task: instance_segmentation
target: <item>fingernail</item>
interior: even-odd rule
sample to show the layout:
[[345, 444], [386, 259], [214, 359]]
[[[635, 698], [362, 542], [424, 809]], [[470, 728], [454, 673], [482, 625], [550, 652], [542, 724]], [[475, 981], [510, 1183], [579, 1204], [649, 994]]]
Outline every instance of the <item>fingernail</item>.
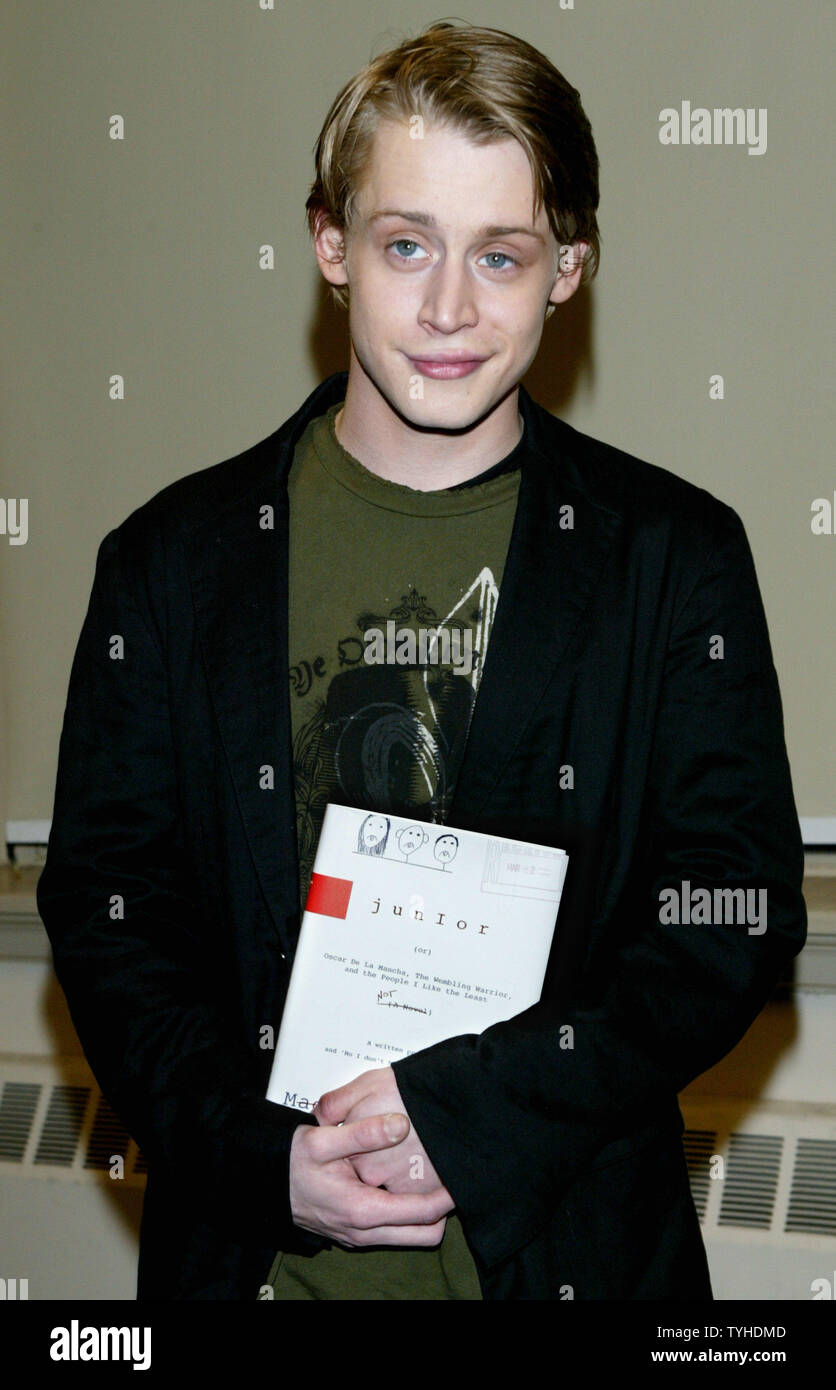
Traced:
[[405, 1135], [408, 1128], [405, 1117], [397, 1113], [387, 1114], [384, 1121], [385, 1133], [390, 1140], [401, 1140]]

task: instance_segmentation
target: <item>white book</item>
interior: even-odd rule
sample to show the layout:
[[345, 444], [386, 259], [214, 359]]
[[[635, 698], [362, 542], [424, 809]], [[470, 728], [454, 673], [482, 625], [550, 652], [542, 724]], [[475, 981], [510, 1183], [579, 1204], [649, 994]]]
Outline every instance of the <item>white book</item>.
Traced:
[[568, 859], [564, 850], [329, 803], [324, 816], [267, 1093], [270, 1101], [309, 1111], [320, 1096], [361, 1074], [452, 1036], [476, 1033], [520, 1013], [540, 1000]]

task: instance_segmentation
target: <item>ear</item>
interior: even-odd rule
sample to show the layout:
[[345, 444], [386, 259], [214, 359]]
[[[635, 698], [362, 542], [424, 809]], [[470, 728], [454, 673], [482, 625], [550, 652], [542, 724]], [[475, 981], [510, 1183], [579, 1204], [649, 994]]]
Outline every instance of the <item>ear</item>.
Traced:
[[579, 242], [559, 247], [558, 272], [549, 295], [547, 315], [551, 313], [557, 304], [567, 301], [579, 287], [585, 258], [590, 244], [583, 242]]
[[349, 283], [345, 262], [345, 238], [344, 231], [329, 220], [324, 212], [319, 217], [314, 238], [314, 248], [318, 264], [325, 279], [332, 285], [340, 286]]

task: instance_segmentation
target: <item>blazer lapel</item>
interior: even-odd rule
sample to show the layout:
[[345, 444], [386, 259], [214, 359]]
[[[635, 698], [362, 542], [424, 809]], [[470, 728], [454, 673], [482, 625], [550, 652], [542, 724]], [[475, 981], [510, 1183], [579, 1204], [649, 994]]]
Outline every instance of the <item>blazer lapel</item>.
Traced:
[[[285, 955], [292, 960], [298, 931], [298, 864], [293, 777], [288, 658], [288, 520], [287, 479], [296, 443], [311, 419], [345, 396], [346, 372], [327, 379], [277, 432], [222, 468], [217, 486], [201, 505], [203, 513], [185, 539], [199, 639], [216, 718], [256, 870]], [[264, 506], [274, 507], [272, 528], [261, 526]]]
[[579, 437], [543, 409], [521, 387], [520, 404], [529, 444], [523, 459], [517, 509], [493, 625], [467, 743], [447, 821], [464, 826], [478, 818], [494, 789], [508, 776], [528, 722], [583, 619], [612, 546], [622, 526], [621, 516], [591, 497], [571, 440]]

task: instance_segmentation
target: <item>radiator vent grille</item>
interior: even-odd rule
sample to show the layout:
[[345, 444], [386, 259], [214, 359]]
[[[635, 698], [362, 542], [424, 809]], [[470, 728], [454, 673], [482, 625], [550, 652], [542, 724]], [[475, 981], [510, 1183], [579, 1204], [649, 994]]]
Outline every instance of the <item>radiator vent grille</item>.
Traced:
[[692, 1194], [697, 1212], [701, 1222], [705, 1219], [711, 1178], [710, 1174], [711, 1160], [716, 1152], [717, 1133], [713, 1130], [686, 1130], [683, 1136], [683, 1140]]
[[829, 1251], [836, 1247], [836, 1107], [773, 1102], [756, 1105], [750, 1102], [707, 1098], [683, 1099], [681, 1103], [686, 1122], [683, 1142], [693, 1198], [705, 1237], [763, 1233], [773, 1242], [801, 1236], [824, 1244]]
[[791, 1193], [785, 1226], [787, 1232], [809, 1232], [836, 1237], [836, 1141], [805, 1138], [800, 1138], [797, 1145]]
[[783, 1146], [783, 1140], [780, 1136], [743, 1133], [732, 1133], [729, 1137], [728, 1157], [718, 1225], [724, 1226], [731, 1225], [767, 1230], [771, 1227], [777, 1192]]
[[84, 1169], [94, 1169], [100, 1171], [110, 1171], [113, 1154], [126, 1155], [129, 1150], [131, 1141], [126, 1129], [114, 1114], [104, 1097], [99, 1093], [94, 1120], [84, 1161]]
[[0, 1097], [0, 1161], [22, 1163], [41, 1090], [41, 1084], [7, 1081], [3, 1087]]
[[[70, 1082], [56, 1082], [48, 1078], [26, 1081], [10, 1077], [0, 1080], [0, 1172], [82, 1181], [98, 1181], [103, 1176], [124, 1181], [130, 1186], [144, 1186], [147, 1167], [141, 1154], [85, 1068], [83, 1075]], [[48, 1073], [49, 1067], [29, 1064], [12, 1068], [16, 1071]], [[13, 1070], [0, 1062], [2, 1071]]]
[[57, 1085], [53, 1087], [49, 1098], [45, 1120], [42, 1127], [34, 1157], [34, 1164], [50, 1164], [66, 1167], [72, 1165], [91, 1093], [89, 1087]]

